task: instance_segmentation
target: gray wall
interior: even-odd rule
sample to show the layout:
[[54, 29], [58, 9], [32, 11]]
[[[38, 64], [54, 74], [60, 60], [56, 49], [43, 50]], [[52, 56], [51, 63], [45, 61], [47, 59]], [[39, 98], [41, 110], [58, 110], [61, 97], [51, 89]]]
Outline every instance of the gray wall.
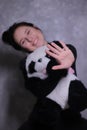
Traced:
[[[24, 82], [23, 78], [19, 69], [19, 61], [24, 57], [24, 53], [18, 52], [12, 48], [5, 45], [3, 43], [1, 40], [1, 36], [2, 32], [12, 24], [15, 22], [23, 21], [32, 22], [39, 26], [43, 31], [48, 41], [57, 40], [61, 40], [65, 42], [66, 43], [70, 43], [76, 47], [78, 54], [77, 65], [77, 69], [78, 77], [82, 80], [85, 85], [87, 85], [87, 59], [86, 61], [87, 55], [87, 4], [87, 0], [0, 0], [0, 130], [15, 130], [27, 119], [28, 115], [31, 111], [36, 100], [34, 96], [28, 91], [24, 89]], [[87, 110], [86, 110], [82, 112], [82, 114], [86, 119], [87, 117]]]

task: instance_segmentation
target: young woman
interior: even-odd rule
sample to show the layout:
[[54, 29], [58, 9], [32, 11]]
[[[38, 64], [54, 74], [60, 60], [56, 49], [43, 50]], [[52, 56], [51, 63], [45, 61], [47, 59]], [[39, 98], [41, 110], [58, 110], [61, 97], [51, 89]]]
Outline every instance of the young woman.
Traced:
[[[35, 106], [33, 111], [29, 117], [29, 119], [18, 129], [21, 130], [45, 130], [43, 129], [57, 130], [57, 129], [61, 130], [65, 129], [69, 130], [82, 130], [87, 128], [85, 120], [81, 118], [80, 113], [71, 112], [70, 110], [65, 111], [61, 112], [61, 110], [57, 105], [55, 102], [53, 102], [43, 96], [45, 95], [52, 90], [45, 88], [38, 87], [38, 82], [41, 86], [41, 83], [37, 80], [33, 82], [29, 82], [24, 68], [24, 59], [22, 63], [21, 61], [22, 66], [22, 70], [24, 75], [25, 81], [25, 87], [29, 89], [34, 95], [38, 97], [39, 100], [38, 101]], [[24, 22], [19, 22], [21, 23], [16, 23], [12, 25], [9, 29], [2, 34], [2, 39], [5, 43], [14, 47], [15, 49], [27, 52], [29, 52], [29, 53], [33, 51], [39, 47], [45, 45], [49, 48], [49, 51], [46, 50], [46, 53], [56, 59], [60, 65], [55, 66], [54, 65], [52, 69], [56, 70], [57, 69], [68, 68], [72, 67], [76, 74], [75, 64], [76, 56], [77, 58], [76, 49], [71, 45], [67, 45], [66, 47], [65, 43], [64, 43], [60, 41], [61, 45], [62, 43], [63, 48], [61, 48], [58, 46], [53, 42], [49, 44], [48, 43], [45, 38], [41, 29], [34, 25], [35, 24]], [[37, 85], [34, 87], [33, 83]], [[44, 97], [44, 99], [43, 101], [43, 98], [40, 97]], [[41, 115], [42, 113], [42, 118], [41, 119]], [[80, 123], [80, 126], [77, 124]], [[43, 115], [43, 112], [44, 113], [46, 114]], [[50, 108], [50, 113], [49, 111]], [[40, 116], [39, 114], [40, 112]], [[59, 114], [60, 113], [62, 114]], [[75, 127], [72, 127], [73, 126]]]
[[[23, 22], [19, 23], [16, 23], [11, 26], [8, 30], [3, 33], [2, 38], [5, 43], [14, 47], [15, 49], [24, 51], [31, 52], [35, 50], [37, 48], [43, 45], [47, 44], [49, 48], [51, 51], [52, 52], [48, 51], [47, 52], [48, 54], [53, 57], [60, 62], [60, 66], [53, 67], [55, 68], [53, 69], [65, 68], [69, 68], [71, 66], [75, 59], [74, 55], [76, 54], [72, 54], [76, 52], [74, 52], [75, 49], [72, 48], [72, 51], [62, 42], [60, 43], [63, 45], [64, 49], [62, 49], [54, 44], [52, 43], [54, 47], [54, 48], [51, 47], [45, 39], [45, 38], [41, 29], [37, 27], [34, 24], [30, 23]], [[73, 53], [71, 52], [73, 51]]]

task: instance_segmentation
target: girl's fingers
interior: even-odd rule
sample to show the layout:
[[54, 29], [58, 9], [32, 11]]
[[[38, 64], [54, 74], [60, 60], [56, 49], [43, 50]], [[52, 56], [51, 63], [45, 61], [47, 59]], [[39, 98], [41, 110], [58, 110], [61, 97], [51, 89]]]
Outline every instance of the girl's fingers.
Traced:
[[46, 50], [46, 53], [52, 57], [56, 59], [58, 59], [58, 54], [56, 54], [48, 50]]
[[50, 49], [48, 50], [54, 53], [59, 55], [59, 51], [55, 48], [50, 45], [48, 45], [46, 46]]
[[51, 45], [48, 46], [51, 46], [57, 50], [57, 51], [62, 52], [63, 50], [63, 48], [59, 47], [59, 46], [52, 42]]
[[61, 52], [50, 45], [48, 45], [48, 49], [50, 49], [48, 51], [55, 54], [59, 55], [60, 53]]
[[59, 41], [62, 46], [63, 46], [64, 50], [67, 50], [68, 48], [64, 42], [60, 41]]

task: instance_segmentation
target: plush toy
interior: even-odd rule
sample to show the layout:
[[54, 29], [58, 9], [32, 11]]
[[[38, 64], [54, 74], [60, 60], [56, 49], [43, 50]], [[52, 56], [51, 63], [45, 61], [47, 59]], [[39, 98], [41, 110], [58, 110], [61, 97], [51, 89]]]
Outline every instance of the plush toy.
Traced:
[[[48, 49], [46, 46], [41, 46], [43, 47], [40, 47], [33, 52], [27, 56], [25, 66], [27, 74], [27, 77], [32, 79], [33, 78], [39, 78], [39, 79], [44, 81], [45, 82], [48, 77], [50, 83], [51, 81], [52, 83], [52, 79], [54, 84], [49, 84], [51, 85], [49, 86], [53, 85], [54, 86], [52, 91], [47, 94], [46, 97], [50, 99], [60, 105], [62, 109], [66, 109], [69, 108], [73, 110], [74, 111], [81, 111], [85, 109], [86, 109], [87, 105], [87, 91], [83, 84], [74, 73], [71, 72], [67, 69], [56, 70], [52, 70], [52, 66], [59, 64], [58, 63], [55, 59], [47, 55], [46, 56], [45, 50]], [[61, 46], [60, 43], [59, 45]]]

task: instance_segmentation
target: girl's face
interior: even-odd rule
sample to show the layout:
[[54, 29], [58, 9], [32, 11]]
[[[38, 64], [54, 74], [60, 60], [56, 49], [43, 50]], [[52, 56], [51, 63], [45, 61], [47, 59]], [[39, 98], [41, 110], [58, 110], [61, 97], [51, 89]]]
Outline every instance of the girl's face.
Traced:
[[46, 44], [47, 44], [47, 42], [44, 37], [42, 32], [40, 30], [33, 27], [27, 26], [21, 26], [17, 28], [14, 33], [14, 38], [15, 40], [21, 47], [30, 51], [33, 51], [37, 48]]

